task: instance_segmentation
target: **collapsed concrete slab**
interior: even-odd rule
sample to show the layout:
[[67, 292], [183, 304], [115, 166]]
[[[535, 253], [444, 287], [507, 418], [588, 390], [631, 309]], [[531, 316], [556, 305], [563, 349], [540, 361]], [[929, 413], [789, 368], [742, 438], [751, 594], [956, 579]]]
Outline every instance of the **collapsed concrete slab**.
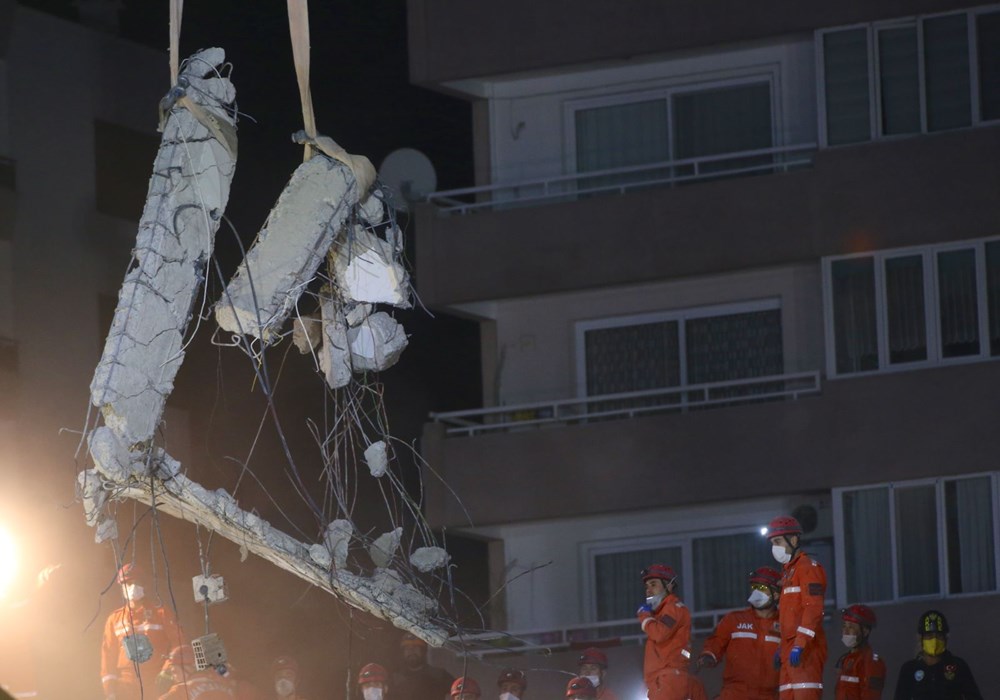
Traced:
[[189, 110], [174, 103], [164, 127], [133, 254], [133, 262], [120, 291], [113, 322], [91, 385], [91, 400], [101, 411], [107, 425], [114, 427], [128, 445], [149, 441], [160, 420], [166, 398], [172, 389], [174, 377], [183, 359], [183, 335], [197, 298], [217, 230], [228, 199], [235, 166], [231, 145], [218, 142], [212, 132], [226, 131], [228, 141], [235, 139], [235, 87], [218, 73], [226, 58], [222, 49], [207, 49], [192, 56], [184, 65], [180, 78], [186, 85], [197, 85], [182, 97], [199, 108], [209, 128]]
[[216, 321], [221, 328], [234, 334], [249, 335], [269, 343], [277, 337], [296, 302], [316, 273], [335, 237], [346, 223], [365, 192], [360, 191], [351, 169], [341, 162], [318, 153], [296, 169], [271, 212], [263, 228], [215, 307]]

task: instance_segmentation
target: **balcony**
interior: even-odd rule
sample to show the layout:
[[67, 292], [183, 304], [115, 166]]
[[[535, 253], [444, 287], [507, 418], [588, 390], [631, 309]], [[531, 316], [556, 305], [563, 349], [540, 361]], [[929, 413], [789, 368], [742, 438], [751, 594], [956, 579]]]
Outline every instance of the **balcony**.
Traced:
[[994, 455], [1000, 450], [1000, 434], [995, 429], [996, 391], [1000, 377], [1000, 362], [986, 362], [823, 382], [821, 395], [814, 392], [797, 400], [748, 401], [707, 410], [661, 410], [629, 418], [624, 412], [601, 420], [550, 420], [492, 429], [482, 415], [463, 426], [450, 415], [452, 434], [444, 420], [426, 424], [422, 451], [434, 473], [425, 477], [427, 516], [433, 527], [475, 525], [586, 515], [817, 490], [904, 478], [908, 479], [995, 469]]
[[704, 46], [753, 41], [780, 35], [811, 34], [816, 28], [858, 23], [922, 13], [945, 12], [976, 3], [941, 0], [922, 0], [918, 3], [900, 0], [860, 3], [805, 3], [783, 0], [769, 4], [765, 13], [755, 4], [729, 0], [713, 4], [710, 12], [703, 3], [692, 0], [664, 3], [623, 0], [611, 4], [597, 0], [580, 0], [574, 3], [513, 0], [502, 3], [470, 3], [465, 0], [408, 0], [408, 37], [411, 81], [426, 86], [446, 85], [450, 81], [613, 61], [635, 61], [651, 55]]
[[[1000, 162], [990, 155], [1000, 151], [1000, 127], [992, 126], [816, 151], [792, 149], [770, 164], [750, 166], [770, 174], [722, 178], [704, 163], [657, 164], [645, 173], [661, 172], [656, 178], [609, 170], [604, 177], [628, 175], [637, 182], [594, 185], [595, 174], [589, 172], [581, 192], [578, 176], [438, 193], [416, 208], [418, 290], [427, 306], [444, 307], [462, 303], [572, 291], [808, 261], [842, 253], [979, 237], [995, 233], [992, 222], [1000, 218]], [[812, 168], [802, 167], [806, 158], [813, 158]]]

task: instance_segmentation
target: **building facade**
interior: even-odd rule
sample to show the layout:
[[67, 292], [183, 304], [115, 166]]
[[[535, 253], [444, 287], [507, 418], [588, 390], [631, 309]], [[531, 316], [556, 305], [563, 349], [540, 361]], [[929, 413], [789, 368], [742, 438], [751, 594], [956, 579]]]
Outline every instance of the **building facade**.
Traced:
[[[504, 3], [486, 8], [449, 0], [409, 0], [412, 82], [469, 99], [473, 106], [477, 181], [465, 189], [434, 193], [417, 210], [417, 288], [427, 305], [477, 319], [481, 328], [484, 407], [433, 415], [424, 435], [424, 455], [439, 477], [426, 478], [426, 513], [433, 526], [488, 543], [490, 578], [503, 592], [489, 606], [489, 624], [520, 640], [505, 643], [528, 653], [533, 643], [561, 649], [607, 638], [634, 639], [638, 628], [627, 621], [642, 598], [638, 570], [656, 560], [677, 566], [698, 633], [706, 633], [723, 612], [743, 605], [747, 571], [772, 562], [760, 530], [774, 514], [795, 513], [806, 526], [807, 547], [828, 567], [831, 662], [840, 656], [837, 609], [858, 601], [874, 606], [882, 620], [873, 640], [894, 673], [916, 650], [915, 618], [926, 608], [940, 608], [952, 619], [952, 649], [969, 660], [984, 689], [1000, 685], [988, 657], [989, 620], [1000, 614], [1000, 444], [997, 435], [1000, 329], [1000, 6], [940, 1], [770, 5], [622, 2]], [[614, 653], [626, 667], [637, 652], [623, 648]]]

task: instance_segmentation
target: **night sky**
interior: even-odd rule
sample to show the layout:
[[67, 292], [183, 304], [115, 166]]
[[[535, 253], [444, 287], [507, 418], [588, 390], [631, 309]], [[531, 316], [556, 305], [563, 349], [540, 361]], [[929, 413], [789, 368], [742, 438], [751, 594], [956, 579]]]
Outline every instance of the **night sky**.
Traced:
[[[318, 128], [352, 153], [367, 155], [377, 167], [388, 153], [402, 146], [426, 152], [437, 169], [439, 189], [472, 185], [471, 115], [468, 103], [408, 84], [405, 2], [317, 1], [310, 3], [312, 92]], [[289, 135], [303, 127], [284, 0], [187, 0], [182, 30], [181, 57], [207, 45], [223, 47], [232, 66], [239, 110], [239, 160], [227, 212], [244, 247], [250, 244], [295, 167], [302, 161], [302, 147], [291, 143]], [[224, 542], [212, 544], [212, 568], [229, 580], [232, 600], [213, 609], [214, 626], [226, 639], [231, 654], [258, 684], [267, 688], [266, 670], [276, 652], [296, 653], [312, 677], [306, 685], [306, 696], [332, 696], [327, 689], [342, 685], [347, 668], [372, 659], [390, 663], [394, 640], [392, 629], [365, 616], [353, 614], [328, 596], [254, 558], [241, 564], [237, 547]], [[418, 309], [393, 313], [411, 336], [400, 363], [381, 375], [392, 435], [414, 444], [428, 412], [481, 406], [478, 327], [476, 323]], [[243, 459], [264, 406], [246, 356], [210, 344], [211, 329], [202, 329], [191, 345], [170, 403], [191, 412], [194, 454], [187, 472], [210, 488], [232, 486], [236, 472], [232, 458]], [[311, 478], [319, 470], [317, 450], [304, 421], [323, 412], [323, 393], [310, 359], [287, 351], [287, 343], [267, 354], [275, 374], [282, 376], [274, 397], [300, 467]], [[296, 510], [276, 431], [267, 425], [249, 463], [261, 482], [243, 481], [239, 501], [287, 531], [316, 527], [306, 510]], [[168, 90], [168, 2], [164, 0], [124, 0], [120, 36], [163, 52], [163, 72], [149, 77]], [[192, 614], [187, 576], [198, 571], [191, 526], [163, 521], [181, 614]], [[359, 484], [358, 521], [371, 529], [383, 526], [381, 493]], [[224, 226], [217, 236], [217, 253], [227, 277], [236, 266], [239, 244]], [[72, 0], [22, 0], [21, 4], [74, 21], [79, 19]], [[414, 462], [404, 456], [396, 469], [414, 494], [419, 493]], [[217, 298], [221, 285], [211, 280], [208, 298]], [[150, 131], [155, 128], [156, 104], [150, 104]], [[247, 635], [247, 621], [252, 619], [253, 635]], [[110, 610], [106, 599], [98, 616]]]

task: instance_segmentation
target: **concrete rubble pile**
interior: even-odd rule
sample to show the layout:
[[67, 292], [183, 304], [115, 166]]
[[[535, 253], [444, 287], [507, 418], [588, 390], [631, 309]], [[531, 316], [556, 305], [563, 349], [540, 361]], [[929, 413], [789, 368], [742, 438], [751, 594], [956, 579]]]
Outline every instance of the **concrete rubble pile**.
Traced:
[[[225, 52], [215, 48], [198, 52], [185, 62], [177, 84], [165, 100], [163, 133], [130, 267], [121, 290], [112, 326], [91, 385], [91, 401], [100, 409], [105, 424], [89, 432], [88, 445], [94, 468], [79, 473], [78, 484], [88, 525], [95, 527], [98, 543], [118, 536], [107, 506], [110, 499], [131, 498], [212, 530], [307, 581], [439, 647], [449, 636], [434, 618], [438, 606], [391, 567], [403, 564], [398, 527], [368, 546], [378, 567], [371, 577], [349, 572], [347, 566], [349, 544], [363, 542], [348, 519], [332, 521], [321, 543], [302, 543], [241, 508], [227, 491], [206, 489], [182, 474], [182, 465], [152, 442], [184, 353], [184, 340], [212, 252], [214, 238], [227, 203], [236, 161], [235, 88], [220, 72]], [[346, 386], [355, 372], [385, 369], [396, 361], [407, 343], [401, 327], [386, 313], [374, 311], [376, 304], [409, 306], [409, 281], [401, 262], [401, 234], [387, 218], [380, 197], [368, 195], [375, 173], [366, 159], [346, 154], [328, 138], [317, 137], [315, 154], [296, 170], [238, 272], [214, 309], [219, 326], [235, 334], [248, 335], [266, 345], [277, 341], [298, 300], [327, 258], [328, 275], [318, 316], [297, 316], [292, 338], [301, 351], [319, 351], [319, 361], [331, 386]], [[447, 566], [448, 554], [435, 546], [415, 549], [409, 563], [420, 572]], [[374, 478], [386, 474], [386, 445], [378, 440], [364, 455]]]

